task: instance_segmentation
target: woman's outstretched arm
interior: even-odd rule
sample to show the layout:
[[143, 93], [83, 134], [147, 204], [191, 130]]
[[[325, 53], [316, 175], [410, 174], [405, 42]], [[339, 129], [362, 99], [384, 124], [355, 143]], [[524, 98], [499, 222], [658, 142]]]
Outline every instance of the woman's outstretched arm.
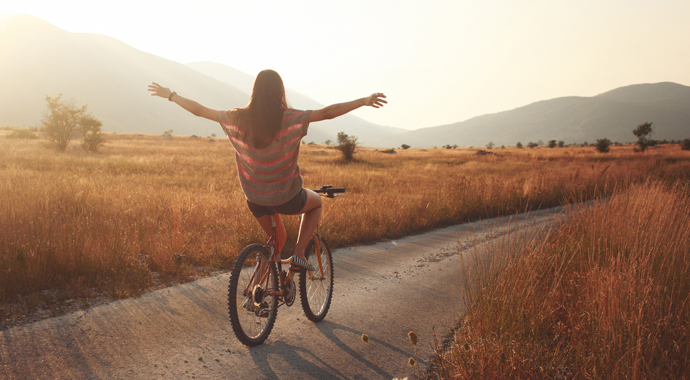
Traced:
[[375, 93], [370, 96], [344, 103], [333, 104], [322, 109], [312, 111], [310, 117], [310, 122], [315, 122], [328, 119], [332, 119], [345, 114], [363, 106], [370, 106], [376, 108], [381, 107], [388, 102], [382, 99], [387, 97], [382, 93]]
[[148, 86], [148, 91], [150, 91], [152, 96], [158, 96], [174, 102], [183, 108], [196, 116], [202, 117], [217, 122], [217, 111], [204, 106], [195, 101], [183, 97], [175, 93], [168, 88], [166, 88], [154, 82]]

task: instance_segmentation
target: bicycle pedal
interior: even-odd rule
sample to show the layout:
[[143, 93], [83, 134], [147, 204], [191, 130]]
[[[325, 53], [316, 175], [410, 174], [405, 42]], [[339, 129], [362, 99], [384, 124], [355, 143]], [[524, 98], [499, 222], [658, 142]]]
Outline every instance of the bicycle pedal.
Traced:
[[263, 309], [265, 310], [261, 310], [257, 315], [257, 317], [262, 318], [268, 318], [269, 314], [270, 314], [268, 309]]

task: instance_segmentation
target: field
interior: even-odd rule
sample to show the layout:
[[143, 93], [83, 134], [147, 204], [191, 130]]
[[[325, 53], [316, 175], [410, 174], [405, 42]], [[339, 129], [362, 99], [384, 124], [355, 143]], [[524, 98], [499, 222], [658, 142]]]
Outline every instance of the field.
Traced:
[[[0, 231], [0, 321], [17, 317], [18, 309], [7, 306], [20, 304], [24, 312], [44, 308], [51, 315], [61, 314], [68, 299], [84, 299], [96, 293], [115, 298], [134, 296], [151, 287], [191, 280], [218, 270], [228, 270], [242, 246], [265, 239], [247, 208], [237, 181], [232, 148], [227, 141], [185, 137], [164, 140], [160, 136], [108, 135], [106, 146], [97, 154], [86, 154], [74, 143], [65, 154], [43, 148], [43, 141], [0, 139]], [[613, 191], [652, 179], [670, 183], [690, 181], [690, 154], [674, 145], [663, 146], [643, 154], [634, 154], [631, 146], [613, 147], [611, 154], [596, 153], [592, 147], [516, 149], [495, 147], [490, 155], [478, 155], [475, 149], [410, 149], [391, 154], [362, 148], [354, 163], [343, 163], [339, 152], [324, 145], [303, 145], [300, 164], [306, 187], [315, 188], [325, 184], [347, 187], [346, 197], [326, 201], [320, 229], [333, 247], [363, 244], [421, 232], [446, 225], [611, 195]], [[298, 218], [288, 216], [288, 253], [295, 240]]]
[[567, 222], [548, 236], [521, 242], [519, 237], [504, 238], [467, 256], [464, 274], [468, 312], [450, 340], [447, 349], [438, 356], [435, 374], [442, 378], [475, 379], [687, 379], [690, 375], [690, 227], [690, 190], [689, 186], [652, 181], [620, 189], [600, 204], [576, 207]]

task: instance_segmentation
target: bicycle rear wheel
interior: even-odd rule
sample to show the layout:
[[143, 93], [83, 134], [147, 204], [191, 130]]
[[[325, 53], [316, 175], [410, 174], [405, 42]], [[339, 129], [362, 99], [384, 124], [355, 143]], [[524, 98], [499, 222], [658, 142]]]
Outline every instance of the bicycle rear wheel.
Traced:
[[268, 262], [270, 253], [266, 247], [258, 244], [252, 244], [243, 249], [238, 256], [230, 276], [228, 295], [229, 314], [233, 330], [239, 341], [248, 346], [255, 346], [263, 343], [271, 332], [277, 316], [278, 293], [278, 276], [276, 266]]
[[[300, 271], [300, 297], [303, 310], [307, 318], [314, 322], [318, 322], [324, 319], [329, 309], [331, 303], [333, 291], [333, 264], [332, 255], [324, 239], [318, 234], [320, 252], [316, 252], [316, 245], [314, 239], [309, 242], [305, 251], [305, 256], [310, 264], [317, 268], [314, 272], [309, 272], [304, 269]], [[319, 266], [318, 256], [320, 256], [321, 266], [323, 270], [323, 276]]]

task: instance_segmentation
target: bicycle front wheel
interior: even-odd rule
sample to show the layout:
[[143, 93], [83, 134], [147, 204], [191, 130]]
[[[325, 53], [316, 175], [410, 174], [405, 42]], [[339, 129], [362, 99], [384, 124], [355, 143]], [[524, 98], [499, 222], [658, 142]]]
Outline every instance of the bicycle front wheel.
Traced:
[[228, 297], [229, 314], [233, 330], [239, 341], [248, 346], [256, 346], [263, 343], [271, 332], [277, 316], [278, 293], [278, 276], [276, 266], [269, 262], [270, 252], [266, 247], [258, 244], [252, 244], [241, 251], [231, 273], [229, 286]]
[[318, 322], [324, 319], [329, 309], [331, 303], [333, 291], [333, 262], [331, 253], [324, 239], [320, 235], [316, 235], [319, 240], [317, 253], [317, 245], [313, 238], [308, 244], [305, 252], [305, 256], [310, 264], [317, 270], [310, 272], [303, 269], [300, 273], [300, 297], [303, 310], [307, 318], [314, 322]]

